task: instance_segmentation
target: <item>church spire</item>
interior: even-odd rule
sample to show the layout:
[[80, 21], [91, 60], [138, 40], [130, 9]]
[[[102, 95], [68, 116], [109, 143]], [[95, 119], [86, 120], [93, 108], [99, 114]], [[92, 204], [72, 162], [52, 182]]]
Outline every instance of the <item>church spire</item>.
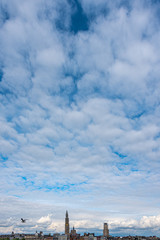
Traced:
[[69, 235], [69, 222], [68, 211], [66, 211], [65, 224], [65, 234]]

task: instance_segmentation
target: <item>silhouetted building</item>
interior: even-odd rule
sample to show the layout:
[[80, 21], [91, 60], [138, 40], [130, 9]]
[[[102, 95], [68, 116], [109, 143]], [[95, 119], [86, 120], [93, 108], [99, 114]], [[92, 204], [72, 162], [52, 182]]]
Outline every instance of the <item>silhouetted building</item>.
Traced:
[[68, 211], [66, 211], [65, 224], [65, 234], [69, 236], [69, 222]]
[[109, 233], [108, 224], [106, 223], [104, 223], [103, 236], [104, 237], [109, 237]]
[[74, 227], [74, 225], [72, 231], [71, 229], [71, 234], [72, 236], [76, 236], [76, 231]]

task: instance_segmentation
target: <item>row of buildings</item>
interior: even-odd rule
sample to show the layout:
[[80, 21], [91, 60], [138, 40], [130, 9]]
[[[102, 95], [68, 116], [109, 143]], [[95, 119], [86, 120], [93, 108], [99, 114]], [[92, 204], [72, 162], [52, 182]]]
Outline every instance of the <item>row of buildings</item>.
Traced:
[[[64, 235], [60, 235], [58, 239], [52, 239], [55, 240], [68, 240], [66, 239], [75, 240], [104, 240], [109, 238], [109, 233], [108, 224], [106, 223], [104, 223], [103, 234], [103, 236], [99, 236], [97, 237], [93, 234], [95, 233], [84, 233], [84, 236], [80, 236], [80, 234], [77, 234], [75, 229], [73, 226], [73, 228], [70, 232], [69, 221], [68, 211], [66, 211], [65, 222], [65, 233]], [[100, 239], [97, 239], [98, 238]]]
[[93, 233], [84, 233], [84, 235], [81, 235], [77, 233], [75, 228], [73, 226], [73, 228], [70, 232], [70, 229], [68, 211], [66, 211], [65, 220], [65, 234], [55, 233], [51, 236], [51, 234], [47, 235], [44, 235], [43, 232], [37, 232], [37, 230], [35, 234], [16, 234], [13, 232], [9, 235], [0, 235], [0, 240], [160, 240], [160, 238], [154, 237], [156, 236], [150, 237], [134, 236], [122, 237], [124, 238], [110, 236], [109, 233], [108, 224], [104, 222], [103, 233], [101, 236], [95, 236], [95, 234]]
[[66, 211], [65, 220], [65, 233], [63, 234], [58, 233], [54, 233], [53, 236], [49, 235], [44, 235], [43, 232], [38, 233], [37, 230], [35, 234], [20, 234], [12, 232], [12, 234], [8, 235], [0, 235], [0, 239], [11, 240], [19, 239], [20, 240], [35, 240], [39, 239], [44, 240], [107, 240], [109, 237], [109, 233], [108, 224], [106, 223], [104, 223], [103, 235], [101, 236], [95, 236], [95, 234], [93, 233], [84, 233], [84, 235], [82, 236], [76, 232], [76, 230], [73, 226], [73, 228], [70, 232], [70, 229], [68, 211]]

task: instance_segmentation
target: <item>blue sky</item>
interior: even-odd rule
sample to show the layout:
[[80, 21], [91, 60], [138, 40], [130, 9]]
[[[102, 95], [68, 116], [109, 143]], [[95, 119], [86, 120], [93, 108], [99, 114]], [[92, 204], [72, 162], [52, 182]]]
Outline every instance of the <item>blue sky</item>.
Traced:
[[[160, 70], [159, 66], [160, 60], [160, 2], [148, 0], [144, 1], [102, 0], [40, 0], [32, 1], [14, 0], [10, 1], [1, 0], [0, 7], [0, 158], [1, 177], [0, 188], [1, 199], [0, 204], [1, 217], [0, 222], [0, 233], [41, 231], [48, 232], [64, 232], [64, 216], [67, 208], [71, 220], [70, 227], [74, 225], [78, 232], [91, 231], [101, 235], [104, 222], [108, 222], [111, 235], [155, 235], [160, 236], [160, 173]], [[29, 219], [25, 225], [20, 222], [21, 217]]]

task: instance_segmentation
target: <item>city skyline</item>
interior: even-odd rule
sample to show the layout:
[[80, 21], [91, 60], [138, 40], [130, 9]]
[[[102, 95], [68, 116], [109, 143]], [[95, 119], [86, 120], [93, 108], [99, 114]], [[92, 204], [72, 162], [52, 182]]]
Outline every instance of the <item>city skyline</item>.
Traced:
[[[131, 236], [132, 235], [126, 236], [121, 236], [123, 237], [117, 236], [111, 236], [109, 233], [108, 223], [104, 223], [103, 228], [103, 233], [99, 235], [95, 234], [96, 233], [85, 232], [82, 234], [77, 233], [77, 232], [74, 226], [72, 227], [74, 228], [70, 229], [69, 224], [69, 215], [67, 209], [66, 211], [64, 225], [64, 233], [61, 234], [57, 232], [52, 234], [51, 233], [47, 234], [43, 233], [43, 231], [38, 232], [37, 229], [35, 233], [25, 234], [27, 233], [16, 233], [12, 231], [12, 233], [10, 234], [6, 234], [0, 235], [0, 239], [5, 240], [11, 240], [15, 239], [22, 240], [67, 240], [120, 240], [118, 239], [127, 240], [159, 240], [160, 238], [156, 236], [137, 236], [139, 235]], [[26, 220], [29, 220], [27, 219], [21, 219], [24, 224]]]
[[[0, 234], [15, 232], [20, 232], [30, 233], [36, 230], [47, 233], [60, 232], [64, 231], [64, 214], [67, 208], [70, 215], [70, 227], [74, 227], [79, 232], [93, 232], [101, 235], [103, 228], [103, 223], [108, 223], [110, 234], [114, 236], [135, 235], [160, 235], [160, 76], [160, 0], [26, 0], [1, 0], [0, 5], [0, 178]], [[24, 224], [21, 219], [27, 219]]]

